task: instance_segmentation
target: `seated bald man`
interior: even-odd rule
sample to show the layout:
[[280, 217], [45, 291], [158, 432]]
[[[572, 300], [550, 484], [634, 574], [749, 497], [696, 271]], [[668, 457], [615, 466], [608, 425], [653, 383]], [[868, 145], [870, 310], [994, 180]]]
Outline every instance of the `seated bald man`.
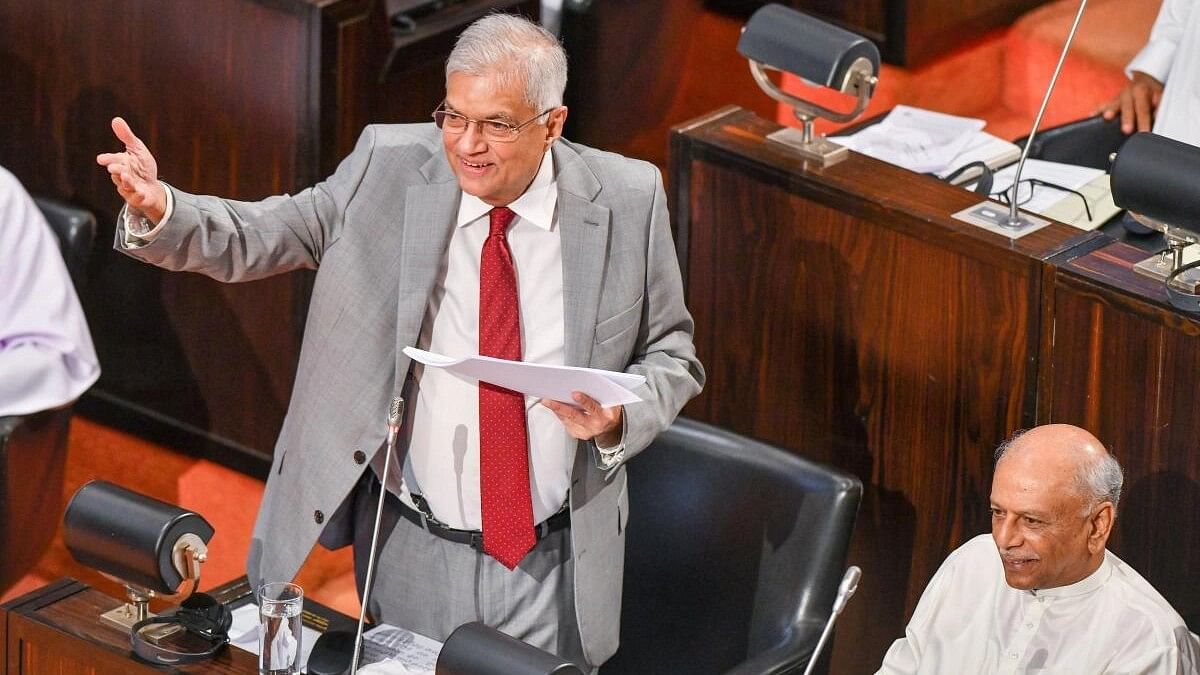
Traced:
[[902, 638], [888, 650], [879, 673], [963, 674], [1046, 673], [1182, 674], [1199, 672], [1200, 645], [1168, 602], [1138, 573], [1105, 548], [1114, 522], [1123, 481], [1120, 465], [1091, 433], [1076, 427], [1058, 424], [1039, 427], [1016, 435], [997, 450], [991, 496], [992, 536], [977, 536], [949, 555], [926, 589]]

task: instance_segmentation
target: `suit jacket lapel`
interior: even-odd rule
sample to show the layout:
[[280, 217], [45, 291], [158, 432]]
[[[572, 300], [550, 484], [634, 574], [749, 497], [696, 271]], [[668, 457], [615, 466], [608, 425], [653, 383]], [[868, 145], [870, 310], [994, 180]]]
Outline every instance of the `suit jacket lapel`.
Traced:
[[447, 249], [460, 196], [458, 184], [442, 153], [437, 151], [420, 170], [429, 182], [423, 185], [412, 185], [407, 188], [406, 194], [402, 241], [399, 254], [400, 274], [399, 290], [396, 357], [397, 361], [397, 380], [395, 390], [398, 395], [409, 359], [401, 351], [404, 347], [417, 344], [420, 328], [438, 271]]
[[559, 140], [553, 147], [558, 193], [559, 220], [562, 255], [565, 326], [564, 360], [567, 366], [587, 366], [590, 360], [605, 265], [610, 223], [610, 210], [593, 202], [602, 187], [595, 175], [569, 143]]

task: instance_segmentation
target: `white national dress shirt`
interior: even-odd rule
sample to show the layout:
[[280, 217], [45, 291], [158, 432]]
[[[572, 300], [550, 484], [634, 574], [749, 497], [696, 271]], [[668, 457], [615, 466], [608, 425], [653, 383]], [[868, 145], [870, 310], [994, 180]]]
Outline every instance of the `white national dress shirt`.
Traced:
[[17, 179], [0, 166], [0, 416], [27, 414], [62, 406], [76, 399], [99, 378], [100, 369], [87, 324], [62, 257], [58, 242], [39, 209]]
[[926, 588], [906, 630], [906, 637], [893, 642], [878, 673], [885, 674], [1001, 675], [1015, 673], [1076, 675], [1191, 674], [1200, 666], [1200, 645], [1171, 606], [1144, 578], [1109, 551], [1097, 572], [1072, 585], [1036, 591], [1020, 591], [1007, 586], [996, 545], [987, 533], [969, 541], [949, 556]]
[[1200, 45], [1200, 0], [1163, 0], [1148, 42], [1125, 70], [1128, 75], [1135, 71], [1145, 72], [1166, 85], [1152, 130], [1156, 133], [1193, 145], [1200, 145]]
[[[423, 495], [436, 519], [455, 529], [480, 530], [478, 382], [415, 364], [413, 375], [417, 383], [409, 396], [409, 414], [405, 425], [408, 447], [401, 485], [395, 472], [389, 479], [387, 487], [411, 505], [410, 491]], [[507, 206], [517, 215], [507, 234], [517, 274], [523, 361], [563, 366], [565, 334], [560, 233], [556, 214], [557, 188], [551, 152], [546, 152], [533, 182], [517, 200]], [[423, 321], [418, 347], [454, 357], [478, 354], [479, 273], [482, 248], [490, 230], [489, 217], [491, 206], [463, 192], [453, 230]], [[552, 411], [526, 396], [532, 503], [535, 524], [558, 512], [567, 498], [576, 443]], [[382, 467], [383, 453], [378, 453], [373, 464], [378, 474]]]

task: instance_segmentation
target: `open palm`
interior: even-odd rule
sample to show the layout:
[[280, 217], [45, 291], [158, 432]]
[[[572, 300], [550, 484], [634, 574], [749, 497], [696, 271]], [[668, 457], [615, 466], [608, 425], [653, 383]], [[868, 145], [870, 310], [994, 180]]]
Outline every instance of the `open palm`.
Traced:
[[166, 198], [165, 189], [158, 180], [157, 163], [145, 144], [134, 134], [128, 124], [120, 116], [112, 119], [112, 130], [125, 147], [124, 152], [112, 153], [103, 153], [97, 156], [97, 163], [106, 168], [119, 194], [129, 206], [156, 223], [160, 221], [166, 209]]

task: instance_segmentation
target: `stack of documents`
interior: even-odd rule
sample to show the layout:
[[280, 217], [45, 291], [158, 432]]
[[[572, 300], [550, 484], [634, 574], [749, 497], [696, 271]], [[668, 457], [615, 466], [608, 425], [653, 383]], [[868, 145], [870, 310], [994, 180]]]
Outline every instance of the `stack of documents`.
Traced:
[[[1020, 148], [1014, 144], [984, 132], [985, 120], [946, 114], [899, 104], [880, 122], [851, 135], [834, 138], [837, 143], [861, 153], [921, 173], [933, 173], [942, 178], [973, 161], [980, 161], [994, 169], [1014, 161], [1020, 156]], [[956, 182], [965, 182], [979, 175], [979, 170], [962, 175]]]

